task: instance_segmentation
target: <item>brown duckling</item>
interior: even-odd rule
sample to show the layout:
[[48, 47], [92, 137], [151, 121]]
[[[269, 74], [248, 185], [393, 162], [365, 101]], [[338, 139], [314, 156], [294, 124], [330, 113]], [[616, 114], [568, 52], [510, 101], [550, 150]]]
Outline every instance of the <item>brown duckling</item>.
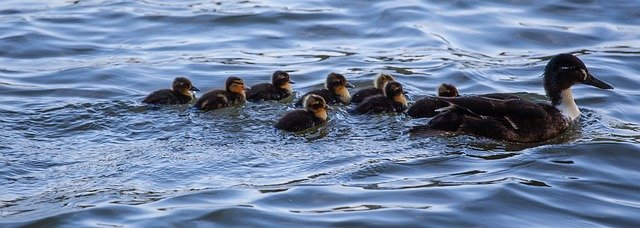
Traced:
[[[449, 106], [449, 104], [444, 101], [440, 100], [435, 97], [425, 97], [418, 100], [411, 106], [407, 112], [408, 115], [414, 118], [426, 118], [434, 116], [439, 113], [435, 110]], [[457, 89], [454, 85], [450, 84], [443, 83], [437, 88], [438, 97], [459, 97], [460, 95]]]
[[271, 83], [261, 83], [253, 86], [246, 92], [247, 100], [251, 101], [272, 100], [280, 100], [286, 98], [292, 94], [292, 89], [291, 84], [295, 84], [290, 78], [289, 74], [286, 72], [278, 70], [272, 74]]
[[382, 73], [377, 75], [375, 79], [373, 81], [374, 87], [370, 87], [362, 89], [357, 92], [353, 95], [351, 99], [351, 103], [356, 104], [360, 103], [366, 99], [366, 98], [378, 95], [384, 95], [382, 91], [383, 88], [386, 83], [390, 81], [395, 81], [394, 77], [390, 75]]
[[193, 85], [190, 80], [184, 77], [178, 77], [173, 80], [172, 89], [164, 89], [153, 92], [143, 99], [143, 103], [163, 105], [167, 105], [184, 104], [188, 103], [196, 99], [194, 91], [201, 91]]
[[305, 96], [303, 100], [304, 109], [298, 110], [294, 110], [287, 113], [281, 118], [279, 120], [275, 126], [278, 130], [279, 129], [292, 132], [296, 132], [301, 131], [306, 129], [324, 124], [327, 122], [328, 115], [327, 111], [328, 107], [325, 101], [320, 95], [310, 94]]
[[342, 74], [334, 73], [330, 73], [327, 77], [325, 84], [325, 88], [311, 91], [302, 96], [296, 103], [296, 106], [302, 106], [303, 104], [304, 97], [310, 94], [315, 94], [320, 96], [324, 98], [327, 104], [334, 104], [338, 103], [349, 104], [351, 96], [347, 88], [353, 88], [354, 86], [348, 82], [346, 78]]
[[379, 95], [367, 98], [361, 103], [356, 107], [356, 111], [361, 114], [372, 113], [379, 113], [388, 112], [386, 113], [396, 112], [400, 113], [405, 111], [408, 105], [406, 97], [404, 96], [403, 89], [400, 83], [393, 81], [387, 82], [383, 89], [383, 95]]
[[241, 105], [245, 103], [246, 99], [245, 89], [247, 89], [244, 84], [243, 80], [237, 77], [229, 77], [226, 81], [225, 86], [225, 90], [212, 90], [202, 95], [203, 96], [193, 105], [200, 110], [207, 111], [218, 109], [231, 106]]

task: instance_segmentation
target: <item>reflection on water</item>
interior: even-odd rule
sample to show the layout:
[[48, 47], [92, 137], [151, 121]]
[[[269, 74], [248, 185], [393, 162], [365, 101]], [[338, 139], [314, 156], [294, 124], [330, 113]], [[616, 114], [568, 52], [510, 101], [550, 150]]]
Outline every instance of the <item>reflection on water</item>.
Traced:
[[[597, 225], [631, 227], [640, 225], [639, 175], [640, 127], [638, 81], [640, 45], [640, 15], [635, 1], [378, 1], [115, 1], [3, 1], [0, 7], [0, 149], [0, 226], [200, 226], [209, 224], [255, 226], [309, 225], [376, 226], [500, 226], [504, 224], [559, 226]], [[504, 91], [536, 101], [547, 101], [542, 87], [541, 69], [554, 54], [568, 51], [581, 57], [593, 74], [617, 88], [609, 91], [574, 85], [574, 95], [583, 114], [578, 124], [554, 140], [535, 144], [512, 144], [463, 135], [410, 136], [407, 129], [429, 121], [394, 115], [350, 115], [350, 106], [335, 106], [327, 126], [300, 135], [276, 131], [273, 127], [278, 117], [293, 109], [292, 101], [249, 103], [242, 107], [202, 113], [187, 106], [153, 107], [139, 103], [148, 92], [167, 87], [177, 75], [188, 77], [202, 90], [222, 88], [226, 76], [239, 76], [249, 85], [268, 81], [273, 70], [287, 70], [295, 82], [296, 97], [322, 85], [328, 72], [341, 72], [358, 88], [369, 87], [375, 74], [387, 71], [402, 83], [411, 101], [433, 94], [442, 82], [454, 83], [464, 95]]]

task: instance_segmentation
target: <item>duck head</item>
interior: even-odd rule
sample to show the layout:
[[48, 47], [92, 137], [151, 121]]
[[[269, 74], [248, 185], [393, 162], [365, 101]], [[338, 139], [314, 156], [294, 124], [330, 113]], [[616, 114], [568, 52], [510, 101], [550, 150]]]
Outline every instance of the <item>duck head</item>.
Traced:
[[192, 97], [196, 96], [194, 91], [200, 91], [199, 89], [194, 86], [190, 80], [184, 77], [178, 77], [176, 78], [175, 78], [172, 84], [172, 90], [184, 95]]
[[571, 86], [581, 83], [603, 89], [614, 89], [611, 85], [597, 78], [591, 74], [583, 62], [578, 58], [570, 54], [560, 54], [555, 56], [549, 61], [544, 70], [544, 86], [546, 94], [550, 99], [552, 104], [557, 108], [570, 120], [575, 120], [580, 114], [571, 92]]
[[437, 94], [441, 97], [456, 97], [460, 96], [458, 91], [456, 87], [454, 85], [443, 83], [438, 88]]
[[384, 86], [387, 82], [394, 81], [395, 81], [394, 77], [388, 74], [383, 73], [379, 73], [374, 80], [374, 87], [382, 90]]
[[305, 110], [312, 113], [318, 118], [323, 120], [326, 121], [328, 116], [327, 111], [328, 107], [325, 100], [321, 96], [313, 94], [311, 94], [304, 97], [303, 106]]
[[406, 97], [404, 96], [404, 92], [401, 84], [397, 82], [393, 81], [387, 83], [386, 84], [383, 89], [384, 96], [396, 102], [401, 104], [405, 107], [409, 105], [408, 104]]
[[227, 92], [241, 94], [244, 98], [245, 94], [245, 90], [249, 89], [244, 84], [243, 80], [237, 77], [228, 77], [225, 83], [225, 88]]
[[290, 80], [290, 77], [288, 73], [283, 71], [278, 70], [273, 73], [272, 78], [272, 84], [277, 87], [280, 88], [287, 90], [291, 93], [292, 89], [291, 84], [295, 84], [294, 82]]
[[350, 83], [347, 80], [342, 74], [334, 73], [330, 73], [327, 77], [327, 79], [325, 83], [325, 88], [332, 92], [334, 94], [338, 96], [339, 96], [341, 103], [348, 104], [350, 101], [351, 97], [349, 92], [347, 88], [353, 88], [354, 86]]

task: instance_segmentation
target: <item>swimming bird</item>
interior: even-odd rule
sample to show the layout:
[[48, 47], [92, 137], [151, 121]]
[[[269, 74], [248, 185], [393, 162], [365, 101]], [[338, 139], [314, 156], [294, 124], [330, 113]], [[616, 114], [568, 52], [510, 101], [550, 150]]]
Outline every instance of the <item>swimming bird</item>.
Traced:
[[251, 101], [272, 100], [280, 100], [285, 98], [291, 95], [292, 91], [291, 84], [295, 84], [290, 78], [289, 74], [286, 72], [278, 70], [272, 74], [271, 83], [261, 83], [253, 86], [246, 92], [247, 100]]
[[173, 80], [172, 89], [164, 89], [153, 92], [146, 97], [143, 101], [144, 103], [153, 104], [166, 105], [185, 104], [191, 101], [196, 99], [194, 91], [201, 91], [194, 86], [190, 80], [184, 77], [178, 77]]
[[320, 96], [324, 98], [327, 104], [334, 104], [338, 103], [349, 104], [351, 96], [347, 88], [353, 88], [354, 86], [348, 82], [346, 78], [342, 74], [334, 73], [330, 73], [327, 77], [325, 84], [325, 88], [311, 91], [302, 96], [296, 103], [296, 106], [302, 106], [303, 104], [304, 97], [310, 94], [315, 94]]
[[524, 143], [528, 143], [544, 141], [555, 137], [568, 128], [581, 114], [573, 98], [571, 86], [580, 83], [603, 89], [614, 89], [611, 85], [594, 77], [580, 59], [570, 54], [559, 54], [550, 59], [544, 70], [544, 89], [552, 104], [532, 102], [506, 94], [494, 94], [475, 96], [446, 98], [442, 97], [436, 98], [451, 105], [441, 109], [443, 112], [430, 120], [426, 127], [418, 127], [411, 130], [412, 133], [419, 133], [431, 130], [449, 131], [475, 135], [501, 140]]
[[228, 77], [225, 83], [225, 90], [212, 90], [202, 95], [193, 106], [204, 111], [208, 111], [222, 108], [232, 106], [240, 105], [245, 103], [246, 99], [245, 89], [247, 89], [244, 84], [243, 80], [237, 77]]
[[[419, 118], [432, 117], [439, 113], [436, 110], [450, 105], [447, 102], [440, 100], [435, 97], [425, 97], [416, 101], [407, 111], [408, 115], [414, 118]], [[438, 97], [456, 97], [460, 96], [458, 90], [454, 85], [450, 84], [443, 83], [438, 87], [437, 92]]]
[[403, 93], [403, 89], [400, 83], [393, 81], [387, 82], [383, 88], [383, 95], [379, 95], [366, 98], [365, 100], [356, 107], [356, 111], [361, 114], [370, 113], [377, 113], [388, 112], [386, 113], [396, 112], [400, 113], [405, 111], [407, 107], [407, 100]]
[[353, 95], [351, 99], [351, 103], [355, 104], [359, 103], [363, 101], [368, 97], [379, 95], [383, 95], [384, 97], [384, 92], [383, 94], [382, 90], [385, 84], [390, 81], [395, 81], [394, 77], [390, 75], [382, 73], [381, 73], [377, 75], [373, 81], [374, 87], [370, 87], [362, 89], [357, 92]]
[[327, 122], [328, 115], [327, 112], [328, 107], [325, 101], [320, 95], [311, 94], [304, 97], [303, 101], [304, 109], [300, 110], [294, 110], [287, 113], [281, 118], [279, 120], [275, 126], [278, 130], [279, 129], [292, 132], [296, 132], [301, 131], [306, 129], [324, 124]]

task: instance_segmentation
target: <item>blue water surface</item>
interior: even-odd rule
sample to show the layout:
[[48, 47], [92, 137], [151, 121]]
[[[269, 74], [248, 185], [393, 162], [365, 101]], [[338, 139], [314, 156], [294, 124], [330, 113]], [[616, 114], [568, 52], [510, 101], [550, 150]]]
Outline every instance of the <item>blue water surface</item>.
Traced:
[[[321, 1], [99, 0], [7, 0], [0, 2], [0, 226], [68, 227], [243, 226], [480, 226], [484, 227], [569, 226], [640, 227], [640, 80], [640, 2], [583, 0], [405, 1], [325, 0]], [[342, 73], [359, 88], [370, 86], [375, 73], [388, 72], [402, 83], [411, 101], [434, 94], [439, 83], [454, 83], [463, 94], [511, 93], [536, 101], [546, 101], [541, 75], [546, 62], [557, 53], [572, 53], [582, 59], [593, 74], [616, 87], [610, 91], [579, 84], [572, 89], [582, 114], [577, 124], [557, 138], [537, 144], [516, 144], [463, 135], [412, 137], [407, 130], [429, 120], [389, 114], [356, 116], [349, 113], [350, 106], [335, 106], [327, 126], [301, 135], [278, 132], [272, 127], [280, 116], [293, 109], [292, 101], [249, 103], [244, 106], [204, 113], [183, 106], [155, 107], [140, 104], [150, 91], [168, 87], [176, 76], [187, 76], [202, 90], [222, 88], [227, 76], [240, 76], [249, 85], [268, 81], [273, 70], [287, 70], [295, 82], [296, 97], [322, 86], [328, 72]]]

